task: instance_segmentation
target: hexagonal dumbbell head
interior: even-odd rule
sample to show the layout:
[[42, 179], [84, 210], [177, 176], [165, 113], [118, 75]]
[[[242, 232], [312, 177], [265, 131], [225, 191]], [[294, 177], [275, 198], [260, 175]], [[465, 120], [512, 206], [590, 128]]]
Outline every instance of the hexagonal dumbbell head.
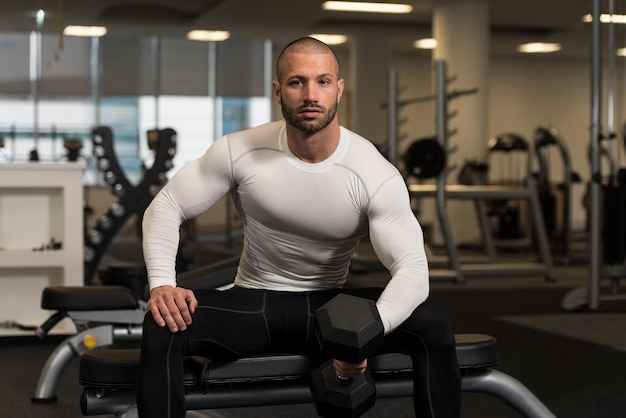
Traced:
[[337, 378], [331, 359], [311, 374], [311, 390], [316, 410], [319, 416], [331, 418], [353, 418], [360, 417], [372, 407], [376, 401], [376, 389], [372, 375], [369, 371], [361, 375], [356, 376], [347, 380], [341, 380]]
[[383, 344], [384, 330], [380, 316], [374, 302], [366, 299], [344, 294], [339, 294], [316, 311], [316, 319], [318, 335], [323, 353], [329, 357], [353, 363], [359, 363], [376, 351]]

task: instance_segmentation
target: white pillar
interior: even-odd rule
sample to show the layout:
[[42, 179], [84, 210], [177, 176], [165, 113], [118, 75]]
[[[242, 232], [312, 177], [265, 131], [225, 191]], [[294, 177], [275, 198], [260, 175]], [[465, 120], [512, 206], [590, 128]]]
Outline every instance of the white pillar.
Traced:
[[387, 80], [391, 53], [388, 39], [384, 36], [368, 35], [351, 36], [350, 55], [350, 70], [346, 77], [346, 87], [348, 94], [346, 98], [349, 102], [349, 128], [375, 143], [385, 145], [387, 140], [387, 127], [386, 112], [381, 106], [387, 99]]
[[[448, 147], [457, 147], [457, 151], [448, 157], [450, 167], [456, 165], [457, 170], [453, 171], [448, 178], [448, 183], [456, 183], [458, 172], [466, 159], [480, 159], [484, 157], [488, 138], [488, 94], [490, 25], [488, 5], [481, 1], [449, 1], [435, 8], [433, 18], [433, 36], [438, 41], [432, 59], [446, 61], [449, 77], [457, 77], [448, 84], [448, 91], [475, 88], [479, 88], [477, 93], [450, 100], [448, 111], [458, 113], [449, 120], [448, 126], [450, 130], [458, 129], [458, 133], [450, 137]], [[448, 211], [457, 243], [478, 239], [479, 235], [478, 223], [467, 222], [467, 210], [473, 210], [473, 203], [469, 201], [448, 201]]]

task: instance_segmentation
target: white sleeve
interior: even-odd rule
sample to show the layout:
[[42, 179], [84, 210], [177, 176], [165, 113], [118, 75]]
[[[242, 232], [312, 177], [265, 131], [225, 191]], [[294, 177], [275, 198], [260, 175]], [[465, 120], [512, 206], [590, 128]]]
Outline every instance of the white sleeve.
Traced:
[[163, 285], [176, 286], [175, 262], [180, 238], [179, 230], [182, 222], [202, 214], [223, 197], [233, 185], [228, 142], [228, 137], [223, 137], [217, 141], [199, 158], [190, 162], [180, 169], [155, 197], [145, 211], [142, 224], [144, 260], [146, 264], [150, 289]]
[[421, 227], [411, 209], [407, 188], [402, 178], [398, 175], [389, 180], [373, 198], [370, 204], [370, 238], [377, 255], [383, 264], [391, 272], [391, 279], [377, 302], [377, 307], [381, 316], [386, 334], [394, 330], [429, 296], [429, 282], [428, 267]]

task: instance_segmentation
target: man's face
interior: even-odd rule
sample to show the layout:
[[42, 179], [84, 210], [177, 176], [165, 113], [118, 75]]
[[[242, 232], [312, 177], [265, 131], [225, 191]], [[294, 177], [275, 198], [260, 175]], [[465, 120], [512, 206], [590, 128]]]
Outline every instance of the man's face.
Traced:
[[281, 106], [283, 116], [288, 124], [305, 133], [315, 133], [325, 128], [336, 118], [337, 106], [343, 91], [343, 79], [338, 79], [338, 70], [336, 61], [332, 54], [318, 54], [290, 53], [286, 58], [283, 68], [281, 80], [274, 82], [274, 94]]

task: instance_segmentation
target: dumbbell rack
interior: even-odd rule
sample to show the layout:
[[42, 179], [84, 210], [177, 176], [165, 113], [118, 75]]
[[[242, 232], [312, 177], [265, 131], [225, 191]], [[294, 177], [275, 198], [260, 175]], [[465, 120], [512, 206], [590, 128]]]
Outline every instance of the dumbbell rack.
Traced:
[[[410, 184], [408, 188], [411, 196], [417, 198], [435, 198], [438, 217], [442, 231], [447, 253], [447, 263], [450, 269], [434, 268], [430, 270], [430, 279], [451, 279], [458, 283], [463, 283], [466, 276], [482, 277], [491, 276], [533, 275], [542, 274], [547, 281], [553, 281], [553, 263], [539, 199], [534, 180], [529, 178], [524, 187], [517, 187], [482, 185], [449, 185], [446, 180], [449, 170], [447, 159], [444, 168], [438, 175], [435, 184]], [[506, 199], [528, 200], [540, 262], [508, 263], [496, 262], [494, 246], [485, 207], [485, 200]], [[448, 199], [465, 200], [472, 200], [475, 206], [485, 249], [488, 254], [488, 263], [462, 263], [455, 242], [446, 206]], [[446, 62], [438, 59], [435, 63], [436, 77], [436, 139], [445, 152], [449, 152], [448, 141], [453, 132], [448, 129], [450, 114], [448, 107], [449, 100], [476, 92], [476, 89], [464, 90], [448, 92], [448, 79]], [[397, 115], [389, 113], [390, 121], [397, 120]], [[387, 109], [395, 109], [394, 105]], [[395, 85], [389, 88], [395, 90]]]
[[167, 181], [166, 172], [173, 167], [172, 160], [176, 153], [176, 132], [169, 128], [156, 131], [150, 131], [149, 135], [157, 135], [156, 141], [149, 141], [155, 144], [155, 157], [152, 167], [145, 171], [141, 182], [136, 186], [132, 185], [127, 178], [118, 161], [114, 147], [112, 130], [108, 127], [99, 127], [94, 129], [92, 137], [94, 153], [97, 159], [97, 168], [103, 172], [105, 181], [110, 187], [113, 194], [118, 196], [118, 200], [111, 204], [107, 212], [99, 218], [95, 226], [91, 227], [86, 223], [84, 234], [84, 272], [85, 284], [90, 284], [94, 277], [99, 263], [114, 236], [132, 215], [137, 214], [137, 223], [139, 231], [143, 217], [143, 213], [153, 198]]

